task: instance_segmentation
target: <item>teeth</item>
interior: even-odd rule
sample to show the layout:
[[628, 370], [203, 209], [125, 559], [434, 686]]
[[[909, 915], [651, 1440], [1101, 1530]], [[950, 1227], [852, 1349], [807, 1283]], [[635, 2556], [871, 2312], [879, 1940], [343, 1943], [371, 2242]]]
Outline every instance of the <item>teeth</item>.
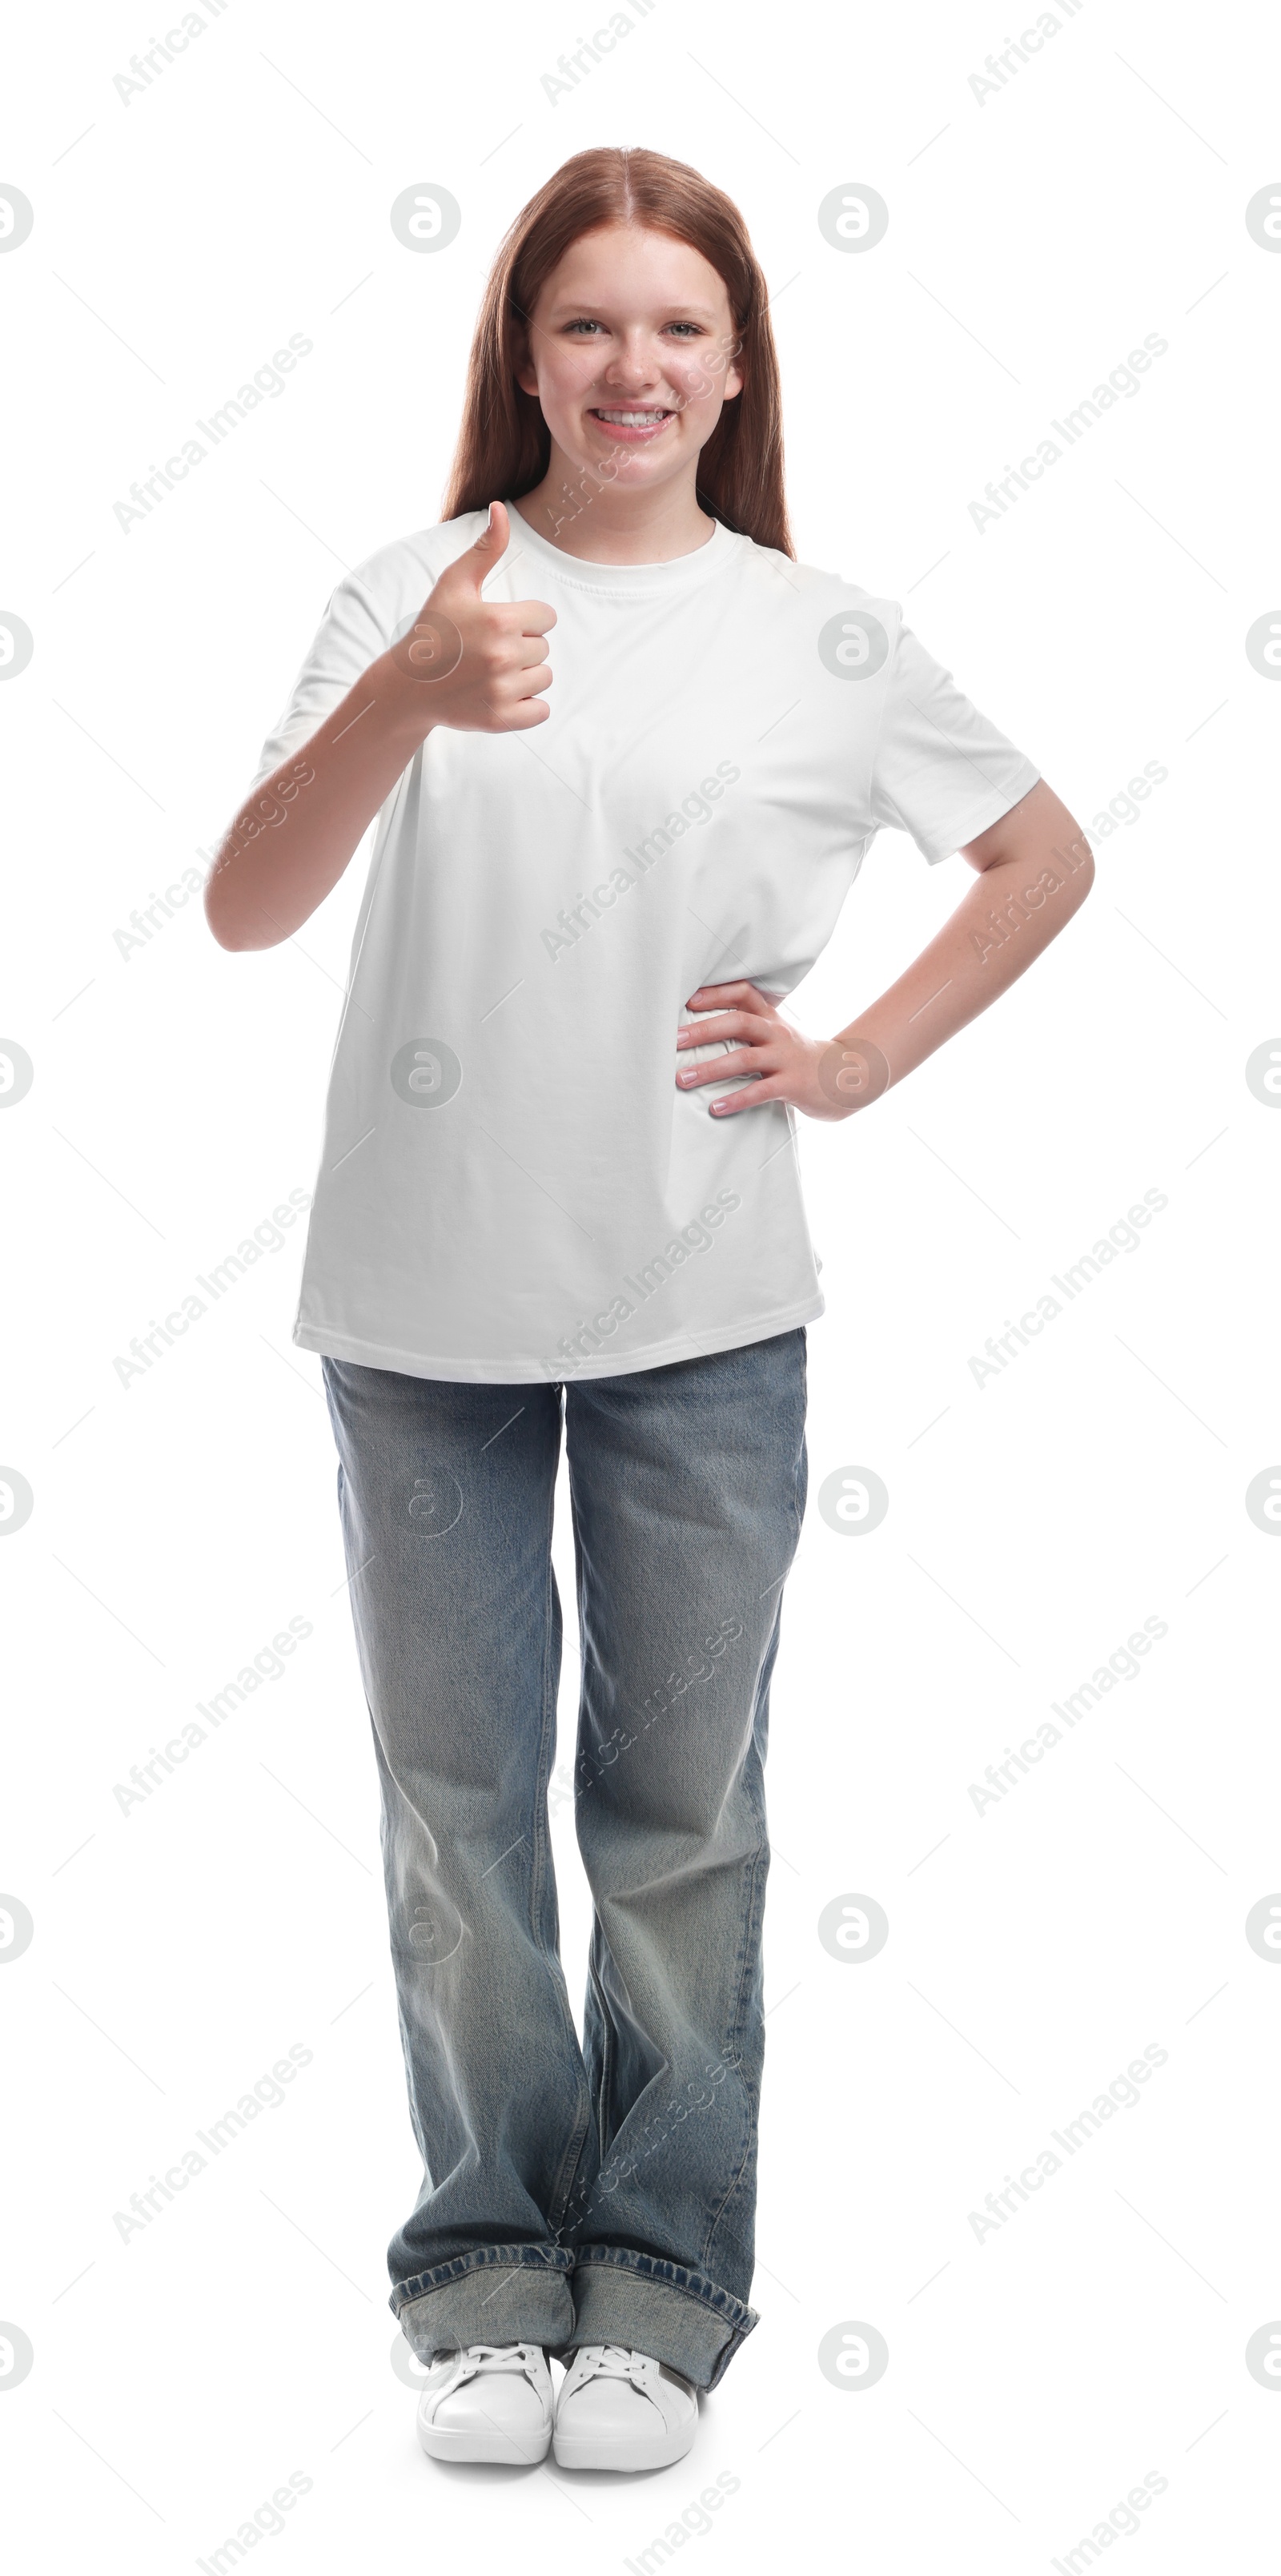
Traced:
[[613, 411], [599, 410], [597, 416], [616, 425], [644, 427], [655, 424], [670, 415], [665, 410], [643, 411]]

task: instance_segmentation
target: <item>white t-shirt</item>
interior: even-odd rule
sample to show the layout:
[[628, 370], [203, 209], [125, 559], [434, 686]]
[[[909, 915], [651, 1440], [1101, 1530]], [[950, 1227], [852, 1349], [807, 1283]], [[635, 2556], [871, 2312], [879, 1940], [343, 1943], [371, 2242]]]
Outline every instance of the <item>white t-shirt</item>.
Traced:
[[[778, 998], [791, 993], [823, 950], [875, 831], [899, 827], [936, 863], [982, 832], [1037, 784], [1038, 769], [972, 705], [902, 623], [899, 606], [716, 525], [693, 553], [652, 567], [576, 560], [534, 532], [509, 502], [511, 540], [483, 596], [551, 603], [549, 719], [528, 730], [495, 734], [438, 728], [413, 757], [382, 807], [353, 943], [349, 989], [338, 1032], [294, 1338], [299, 1346], [374, 1367], [448, 1380], [531, 1382], [629, 1372], [777, 1335], [824, 1311], [798, 1181], [793, 1111], [777, 1101], [718, 1121], [708, 1107], [726, 1085], [678, 1090], [676, 1034], [698, 985], [746, 977]], [[255, 786], [300, 748], [379, 654], [409, 631], [440, 572], [482, 532], [479, 510], [383, 547], [337, 586], [281, 720], [264, 746]]]

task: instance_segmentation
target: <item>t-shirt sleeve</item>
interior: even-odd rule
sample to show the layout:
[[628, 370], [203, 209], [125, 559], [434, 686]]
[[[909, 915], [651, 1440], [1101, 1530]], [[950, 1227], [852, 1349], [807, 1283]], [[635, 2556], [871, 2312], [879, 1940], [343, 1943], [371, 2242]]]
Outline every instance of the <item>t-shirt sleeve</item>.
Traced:
[[966, 697], [908, 627], [900, 625], [892, 654], [879, 738], [872, 771], [871, 808], [874, 824], [908, 832], [931, 865], [949, 856], [994, 823], [1038, 783], [1040, 773], [1032, 762]]
[[264, 743], [250, 793], [293, 752], [299, 750], [385, 648], [389, 640], [369, 591], [356, 575], [348, 575], [335, 589], [281, 716]]

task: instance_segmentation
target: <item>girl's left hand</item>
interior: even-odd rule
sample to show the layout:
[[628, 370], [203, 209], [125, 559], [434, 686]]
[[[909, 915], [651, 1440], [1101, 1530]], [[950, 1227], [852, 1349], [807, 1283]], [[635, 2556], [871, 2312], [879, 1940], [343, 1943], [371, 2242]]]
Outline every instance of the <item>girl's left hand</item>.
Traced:
[[809, 1040], [781, 1015], [775, 1003], [753, 984], [742, 981], [700, 988], [688, 998], [687, 1009], [705, 1015], [679, 1028], [677, 1051], [728, 1041], [731, 1052], [676, 1071], [677, 1085], [684, 1091], [742, 1076], [753, 1077], [743, 1089], [709, 1103], [711, 1116], [724, 1117], [779, 1099], [819, 1120], [839, 1120], [854, 1113], [889, 1087], [890, 1070], [883, 1053], [868, 1039]]

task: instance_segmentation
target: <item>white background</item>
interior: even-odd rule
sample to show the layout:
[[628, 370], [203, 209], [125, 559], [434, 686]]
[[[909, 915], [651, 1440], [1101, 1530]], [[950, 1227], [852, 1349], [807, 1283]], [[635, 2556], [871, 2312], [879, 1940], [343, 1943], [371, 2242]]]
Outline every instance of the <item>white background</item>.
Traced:
[[[1118, 2549], [1169, 2569], [1271, 2564], [1280, 2391], [1249, 2374], [1246, 2339], [1281, 2314], [1274, 1963], [1245, 1939], [1246, 1911], [1281, 1885], [1271, 1604], [1281, 1552], [1244, 1509], [1246, 1484], [1281, 1456], [1275, 1369], [1275, 1112], [1245, 1084], [1246, 1057], [1277, 1034], [1273, 686], [1246, 658], [1245, 633], [1281, 599], [1275, 504], [1277, 257], [1250, 238], [1243, 210], [1279, 173], [1264, 11], [1087, 5], [981, 105], [969, 79], [1022, 23], [979, 5], [749, 13], [665, 1], [555, 107], [540, 80], [594, 23], [543, 4], [435, 14], [390, 0], [351, 10], [238, 1], [127, 107], [112, 80], [166, 23], [115, 5], [30, 13], [11, 39], [1, 171], [36, 207], [32, 236], [0, 263], [10, 384], [6, 600], [35, 636], [30, 666], [1, 689], [11, 861], [1, 1029], [33, 1059], [33, 1088], [0, 1119], [11, 1239], [3, 1459], [31, 1483], [35, 1509], [0, 1551], [13, 1663], [1, 1880], [36, 1926], [0, 1976], [10, 2100], [1, 2314], [31, 2338], [35, 2366], [0, 2386], [13, 2562], [170, 2571], [208, 2556], [295, 2470], [313, 2486], [262, 2551], [316, 2571], [471, 2553], [548, 2570], [618, 2567], [661, 2537], [718, 2471], [740, 2481], [710, 2525], [667, 2546], [764, 2569], [825, 2520], [825, 2547], [882, 2570], [1039, 2568], [1074, 2548], [1149, 2470], [1169, 2483]], [[594, 141], [644, 143], [695, 163], [742, 206], [774, 295], [797, 553], [887, 595], [1092, 832], [1100, 872], [1090, 903], [1029, 979], [863, 1119], [801, 1135], [828, 1312], [811, 1330], [811, 1510], [787, 1598], [772, 1712], [768, 2026], [755, 2331], [709, 2402], [693, 2456], [646, 2480], [435, 2468], [419, 2454], [386, 2299], [385, 2244], [416, 2194], [379, 1869], [374, 1768], [351, 1631], [318, 1360], [291, 1348], [302, 1227], [127, 1388], [112, 1361], [316, 1168], [326, 1078], [366, 851], [298, 940], [259, 956], [218, 951], [194, 902], [126, 959], [112, 936], [226, 827], [342, 567], [439, 515], [474, 315], [500, 233], [561, 159]], [[843, 1024], [915, 954], [970, 880], [885, 834], [794, 1014], [816, 1034]], [[286, 2097], [127, 2243], [112, 2217], [294, 2042], [313, 2054]], [[286, 385], [126, 535], [112, 507], [294, 332], [315, 343]], [[287, 1669], [127, 1815], [112, 1790], [294, 1615], [313, 1628]], [[1169, 344], [1145, 378], [981, 535], [968, 506], [1152, 332]], [[968, 2218], [1150, 2043], [1168, 2062], [1028, 2204], [980, 2242]], [[967, 1792], [1150, 1616], [1169, 1633], [1027, 1777], [981, 1814]], [[967, 1364], [1150, 1189], [1169, 1203], [1030, 1348], [980, 1387]], [[826, 1475], [862, 1464], [885, 1479], [890, 1511], [865, 1537], [829, 1528], [812, 1500]], [[451, 190], [463, 228], [438, 256], [402, 249], [387, 210], [415, 182]], [[830, 248], [815, 211], [844, 182], [881, 192], [890, 229], [865, 255]], [[876, 1959], [831, 1956], [816, 1932], [825, 1905], [869, 1893], [891, 1925]], [[823, 2375], [821, 2337], [852, 2320], [877, 2326], [891, 2359], [874, 2388]], [[567, 1803], [556, 1816], [568, 1978], [581, 1995], [588, 1916]], [[1148, 761], [1170, 773], [1130, 824], [1093, 823]], [[570, 1622], [559, 1759], [571, 1757], [577, 1671]]]

